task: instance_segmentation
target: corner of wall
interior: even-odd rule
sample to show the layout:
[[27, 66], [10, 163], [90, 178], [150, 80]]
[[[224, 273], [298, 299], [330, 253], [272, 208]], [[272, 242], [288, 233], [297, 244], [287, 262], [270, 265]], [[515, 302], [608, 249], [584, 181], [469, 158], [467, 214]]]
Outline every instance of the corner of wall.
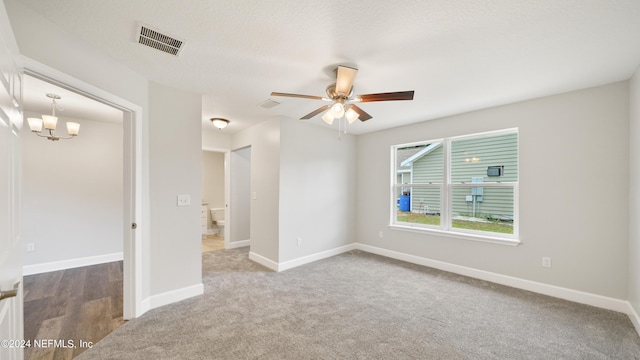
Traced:
[[630, 316], [639, 334], [640, 334], [640, 319], [638, 315], [640, 312], [640, 225], [636, 220], [640, 215], [640, 102], [640, 68], [638, 68], [632, 77], [629, 82], [629, 154], [629, 232], [629, 268], [628, 272], [629, 282], [628, 287], [629, 301], [631, 308]]

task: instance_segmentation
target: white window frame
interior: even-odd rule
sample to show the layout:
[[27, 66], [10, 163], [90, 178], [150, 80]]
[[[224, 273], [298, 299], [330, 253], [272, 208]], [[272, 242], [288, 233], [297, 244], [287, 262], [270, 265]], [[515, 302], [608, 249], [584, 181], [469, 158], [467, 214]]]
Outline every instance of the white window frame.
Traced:
[[[481, 184], [477, 183], [451, 183], [451, 144], [455, 141], [517, 133], [519, 128], [510, 128], [502, 130], [485, 132], [439, 139], [394, 145], [390, 147], [391, 159], [390, 213], [389, 222], [389, 228], [398, 230], [433, 234], [462, 239], [516, 246], [521, 243], [519, 236], [519, 173], [516, 182], [486, 182]], [[452, 227], [451, 205], [453, 200], [453, 190], [457, 188], [479, 187], [513, 188], [513, 234], [506, 234], [493, 232], [456, 228]], [[418, 183], [400, 184], [396, 183], [398, 166], [397, 161], [397, 149], [417, 145], [435, 143], [441, 141], [444, 152], [443, 184], [436, 184]], [[402, 187], [413, 188], [440, 188], [440, 226], [432, 225], [401, 222], [397, 222], [397, 190]], [[519, 139], [518, 141], [518, 171], [520, 167]], [[413, 172], [410, 180], [413, 181]]]

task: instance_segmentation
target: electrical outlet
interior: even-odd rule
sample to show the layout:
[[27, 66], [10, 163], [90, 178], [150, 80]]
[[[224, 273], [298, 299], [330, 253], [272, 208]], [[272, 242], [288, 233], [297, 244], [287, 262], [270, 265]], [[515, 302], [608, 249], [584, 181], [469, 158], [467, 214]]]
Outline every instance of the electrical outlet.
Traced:
[[550, 257], [542, 257], [542, 267], [549, 268], [553, 267], [552, 266], [552, 261]]
[[383, 231], [379, 231], [379, 235], [378, 233], [379, 238], [383, 238], [384, 236], [384, 235]]
[[190, 204], [190, 195], [178, 195], [177, 198], [177, 206], [189, 206]]
[[297, 246], [301, 246], [302, 244], [302, 239], [303, 238], [299, 237], [297, 239]]
[[35, 244], [33, 243], [27, 243], [27, 251], [30, 252], [34, 252], [35, 250]]

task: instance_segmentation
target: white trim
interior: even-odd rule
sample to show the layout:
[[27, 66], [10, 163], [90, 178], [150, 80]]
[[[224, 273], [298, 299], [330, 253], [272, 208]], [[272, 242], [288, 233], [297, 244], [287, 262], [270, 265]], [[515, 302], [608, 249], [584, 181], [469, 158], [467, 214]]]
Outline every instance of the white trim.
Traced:
[[[442, 140], [437, 140], [432, 142], [423, 149], [405, 160], [399, 165], [403, 167], [407, 166], [422, 157], [428, 154], [436, 149], [442, 145]], [[399, 147], [396, 147], [396, 152], [398, 148]]]
[[80, 267], [101, 264], [110, 262], [121, 261], [123, 260], [123, 252], [101, 255], [79, 258], [63, 260], [59, 261], [23, 266], [23, 276], [31, 275], [55, 271], [63, 270]]
[[389, 225], [388, 228], [394, 230], [404, 231], [448, 237], [463, 240], [469, 240], [511, 246], [517, 246], [521, 244], [520, 240], [513, 238], [507, 237], [487, 236], [470, 232], [466, 233], [455, 231], [451, 231], [441, 230], [440, 228], [428, 227], [430, 225], [423, 225], [419, 224], [411, 225], [403, 223], [403, 225]]
[[356, 244], [350, 244], [309, 255], [305, 256], [283, 262], [278, 264], [278, 271], [282, 271], [303, 265], [337, 255], [356, 249]]
[[149, 309], [154, 309], [166, 305], [184, 300], [193, 297], [201, 295], [204, 293], [204, 287], [202, 283], [194, 285], [150, 296], [149, 298], [144, 301], [149, 305]]
[[637, 312], [636, 310], [631, 303], [632, 302], [628, 302], [628, 308], [626, 312], [635, 328], [636, 332], [640, 335], [640, 317]]
[[533, 292], [579, 303], [628, 314], [630, 305], [628, 301], [556, 286], [518, 278], [471, 268], [403, 253], [395, 251], [372, 246], [360, 243], [356, 243], [356, 249], [391, 258], [466, 276]]
[[279, 263], [253, 252], [249, 252], [249, 258], [254, 261], [274, 271], [278, 272], [286, 270], [310, 263], [354, 250], [358, 247], [356, 243], [349, 244], [317, 253], [305, 256]]
[[278, 271], [278, 263], [265, 257], [254, 252], [250, 251], [249, 254], [249, 259], [274, 271]]
[[[225, 242], [225, 249], [231, 249], [243, 247], [250, 246], [250, 240], [241, 240], [243, 241]], [[225, 231], [226, 233], [226, 228]]]

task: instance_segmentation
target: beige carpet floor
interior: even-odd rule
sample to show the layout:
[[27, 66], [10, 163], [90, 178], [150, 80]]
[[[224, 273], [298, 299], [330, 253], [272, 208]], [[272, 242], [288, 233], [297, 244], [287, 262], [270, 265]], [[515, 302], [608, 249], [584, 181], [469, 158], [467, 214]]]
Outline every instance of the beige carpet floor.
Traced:
[[80, 360], [97, 359], [455, 359], [640, 359], [640, 338], [626, 315], [385, 258], [357, 250], [278, 273], [269, 270], [249, 260], [247, 248], [203, 253], [204, 295], [153, 310], [121, 327], [79, 356]]

